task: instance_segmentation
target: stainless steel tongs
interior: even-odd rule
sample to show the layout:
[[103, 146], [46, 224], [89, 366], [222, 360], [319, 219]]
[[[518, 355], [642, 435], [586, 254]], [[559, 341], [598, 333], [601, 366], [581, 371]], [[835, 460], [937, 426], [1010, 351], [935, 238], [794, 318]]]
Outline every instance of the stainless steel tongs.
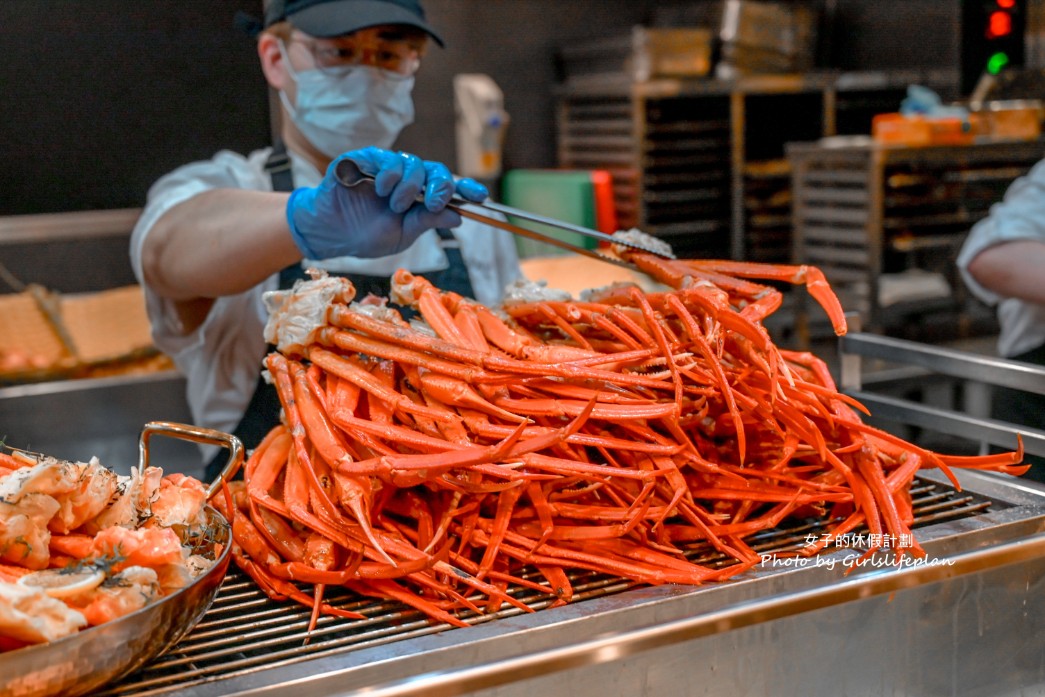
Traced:
[[[455, 195], [447, 207], [464, 217], [531, 239], [548, 244], [609, 263], [635, 270], [634, 265], [619, 258], [602, 253], [596, 250], [583, 247], [542, 232], [517, 225], [509, 221], [483, 214], [480, 210], [487, 211], [580, 235], [603, 242], [624, 246], [666, 258], [675, 258], [673, 254], [649, 247], [637, 241], [621, 239], [593, 229], [493, 202], [473, 203]], [[365, 182], [373, 183], [374, 178], [361, 172], [352, 160], [344, 159], [339, 162], [335, 173], [339, 182], [345, 187], [353, 187]]]

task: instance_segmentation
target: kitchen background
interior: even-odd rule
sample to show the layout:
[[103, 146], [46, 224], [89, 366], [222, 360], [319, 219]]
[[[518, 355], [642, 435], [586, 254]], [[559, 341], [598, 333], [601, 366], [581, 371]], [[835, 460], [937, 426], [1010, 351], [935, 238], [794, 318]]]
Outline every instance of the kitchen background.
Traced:
[[[251, 40], [233, 25], [237, 10], [260, 15], [260, 0], [4, 0], [0, 5], [0, 91], [0, 117], [6, 134], [0, 143], [0, 215], [139, 207], [151, 182], [184, 162], [209, 157], [221, 147], [243, 152], [268, 144], [269, 122], [267, 97]], [[428, 15], [447, 41], [446, 50], [434, 49], [426, 59], [415, 90], [418, 121], [402, 135], [399, 147], [453, 164], [455, 158], [452, 77], [459, 73], [486, 72], [502, 88], [511, 122], [504, 141], [504, 169], [556, 166], [554, 89], [563, 76], [556, 58], [561, 48], [601, 37], [626, 35], [634, 25], [659, 26], [713, 21], [718, 3], [686, 0], [426, 0]], [[819, 14], [817, 66], [845, 70], [949, 70], [956, 92], [960, 80], [962, 3], [957, 0], [822, 0], [810, 4]], [[1031, 0], [1027, 8], [1027, 66], [1043, 65], [1043, 1]]]

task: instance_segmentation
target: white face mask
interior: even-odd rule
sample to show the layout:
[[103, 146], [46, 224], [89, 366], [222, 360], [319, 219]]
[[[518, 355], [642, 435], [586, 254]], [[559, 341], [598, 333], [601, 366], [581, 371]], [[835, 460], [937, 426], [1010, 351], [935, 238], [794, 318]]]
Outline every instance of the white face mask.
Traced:
[[411, 97], [414, 79], [371, 66], [357, 66], [333, 73], [317, 69], [294, 71], [281, 41], [280, 47], [288, 72], [297, 85], [296, 105], [292, 105], [284, 91], [280, 91], [281, 101], [298, 129], [321, 152], [332, 158], [351, 150], [369, 146], [389, 148], [403, 129], [414, 121], [414, 109]]

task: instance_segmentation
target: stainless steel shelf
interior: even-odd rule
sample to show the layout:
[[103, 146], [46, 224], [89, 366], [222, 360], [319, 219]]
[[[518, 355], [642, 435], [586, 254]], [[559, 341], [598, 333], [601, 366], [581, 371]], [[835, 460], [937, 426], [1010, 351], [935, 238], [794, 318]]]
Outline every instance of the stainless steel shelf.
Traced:
[[[44, 382], [0, 388], [0, 433], [5, 445], [74, 461], [86, 461], [95, 455], [104, 465], [126, 475], [138, 461], [138, 440], [143, 426], [150, 421], [193, 423], [186, 401], [184, 378], [172, 371], [158, 374]], [[162, 439], [156, 442], [152, 464], [162, 467], [168, 473], [176, 471], [203, 478], [201, 451], [194, 444], [174, 439]]]
[[[884, 334], [901, 319], [924, 310], [937, 312], [942, 308], [938, 298], [891, 308], [881, 295], [882, 275], [917, 269], [938, 274], [951, 288], [945, 309], [958, 320], [966, 315], [967, 297], [955, 266], [958, 248], [971, 226], [987, 215], [991, 204], [1001, 199], [1009, 183], [1045, 156], [1045, 140], [1031, 141], [984, 140], [961, 146], [903, 147], [876, 143], [868, 139], [787, 144], [787, 154], [792, 166], [794, 260], [819, 267], [838, 292], [845, 293], [855, 301], [852, 309], [861, 311], [867, 329]], [[1012, 178], [998, 178], [1002, 172]]]
[[[1027, 453], [1045, 457], [1045, 431], [1023, 425], [1002, 422], [987, 418], [990, 386], [1000, 386], [1035, 394], [1045, 394], [1045, 367], [965, 351], [862, 332], [853, 332], [839, 339], [839, 386], [871, 410], [870, 422], [883, 425], [888, 431], [889, 425], [922, 429], [985, 447], [989, 445], [1005, 449], [1016, 449], [1019, 436]], [[966, 395], [966, 404], [957, 410], [953, 404], [941, 407], [907, 396], [912, 387], [928, 385], [940, 378], [946, 378], [951, 385], [960, 385]], [[901, 378], [892, 380], [868, 379], [875, 372], [882, 373], [882, 365], [888, 374], [902, 372]], [[968, 395], [976, 395], [983, 403], [976, 407], [970, 407]], [[867, 367], [870, 362], [877, 366], [873, 373]]]
[[[787, 142], [814, 140], [865, 120], [868, 130], [872, 114], [896, 108], [907, 85], [915, 83], [943, 87], [956, 77], [945, 73], [855, 73], [815, 72], [797, 75], [750, 75], [731, 80], [696, 78], [655, 79], [638, 82], [623, 74], [574, 75], [558, 88], [558, 165], [568, 168], [607, 169], [617, 179], [625, 177], [636, 184], [631, 192], [619, 192], [615, 198], [621, 228], [637, 227], [658, 236], [658, 224], [667, 219], [723, 231], [715, 236], [678, 234], [670, 241], [681, 256], [722, 257], [776, 263], [791, 262], [790, 200], [781, 210], [748, 195], [772, 180], [783, 194], [792, 186], [788, 175], [761, 176], [751, 163], [779, 161], [786, 163], [784, 147]], [[719, 193], [717, 207], [684, 208], [714, 187]], [[719, 180], [699, 186], [688, 185], [694, 172], [718, 172]], [[674, 196], [670, 201], [649, 195], [654, 188], [670, 182]], [[764, 235], [759, 220], [784, 217], [785, 224]], [[847, 101], [842, 95], [864, 97]]]

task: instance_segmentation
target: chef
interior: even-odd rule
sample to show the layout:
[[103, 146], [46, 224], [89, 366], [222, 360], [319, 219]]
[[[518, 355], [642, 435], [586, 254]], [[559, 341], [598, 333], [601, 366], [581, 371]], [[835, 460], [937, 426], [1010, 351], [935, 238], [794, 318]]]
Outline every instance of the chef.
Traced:
[[[292, 285], [311, 266], [349, 277], [361, 298], [368, 293], [388, 295], [389, 277], [399, 267], [423, 275], [442, 289], [455, 291], [489, 305], [498, 303], [503, 289], [520, 275], [514, 241], [509, 234], [466, 220], [445, 207], [452, 193], [477, 202], [488, 196], [485, 187], [471, 179], [455, 180], [445, 165], [390, 150], [400, 131], [415, 119], [411, 91], [430, 42], [444, 44], [427, 22], [419, 0], [269, 0], [257, 29], [257, 50], [264, 77], [280, 99], [280, 138], [274, 146], [243, 155], [223, 150], [209, 160], [188, 164], [162, 177], [151, 187], [143, 213], [131, 236], [131, 264], [144, 289], [155, 345], [170, 356], [187, 380], [187, 399], [195, 424], [236, 434], [249, 450], [278, 422], [280, 406], [274, 389], [260, 378], [265, 353], [263, 293]], [[375, 186], [343, 187], [333, 177], [334, 164], [349, 158], [363, 172], [376, 177]], [[220, 470], [226, 453], [205, 445], [206, 477], [212, 480]]]
[[[1045, 261], [1045, 160], [1039, 162], [1024, 176], [1017, 178], [1006, 191], [1002, 200], [992, 205], [988, 216], [975, 224], [964, 242], [957, 259], [957, 265], [967, 286], [973, 294], [987, 305], [995, 306], [1000, 330], [997, 347], [999, 355], [1012, 360], [1045, 366], [1045, 285], [1041, 268]], [[991, 418], [1045, 430], [1045, 395], [995, 385], [992, 389]], [[1024, 477], [1045, 482], [1045, 458], [1028, 454], [1023, 461], [1033, 467]]]

